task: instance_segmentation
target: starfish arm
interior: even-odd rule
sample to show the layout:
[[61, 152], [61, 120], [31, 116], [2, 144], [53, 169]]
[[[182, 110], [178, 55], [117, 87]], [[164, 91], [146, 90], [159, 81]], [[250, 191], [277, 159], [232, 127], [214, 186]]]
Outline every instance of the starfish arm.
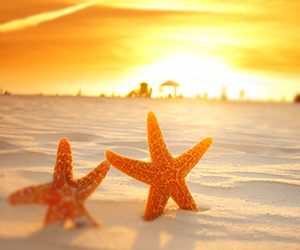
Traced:
[[155, 219], [162, 214], [165, 207], [170, 196], [169, 193], [167, 186], [162, 186], [158, 187], [154, 185], [151, 185], [149, 191], [146, 208], [144, 218], [147, 221], [151, 221]]
[[186, 181], [181, 181], [178, 183], [173, 183], [172, 185], [171, 198], [176, 202], [179, 207], [186, 210], [199, 211], [199, 210], [188, 188], [185, 182]]
[[90, 225], [99, 226], [99, 225], [92, 217], [87, 211], [83, 204], [79, 205], [78, 203], [68, 202], [62, 204], [49, 206], [45, 218], [45, 225], [48, 225], [59, 221], [63, 226], [67, 220], [70, 219], [74, 224], [77, 227], [88, 225]]
[[153, 112], [149, 112], [148, 114], [147, 121], [147, 130], [148, 146], [150, 154], [151, 159], [153, 163], [164, 161], [164, 162], [168, 162], [173, 158], [167, 147], [163, 137], [162, 132], [160, 128], [156, 117]]
[[183, 169], [183, 177], [186, 177], [187, 175], [192, 169], [199, 161], [206, 152], [210, 146], [212, 144], [213, 140], [212, 138], [206, 138], [194, 146], [175, 158], [175, 163], [182, 171]]
[[10, 194], [8, 198], [8, 202], [12, 205], [34, 204], [48, 204], [49, 202], [49, 198], [51, 193], [52, 183], [47, 183], [49, 184], [44, 184], [36, 186], [32, 186], [19, 190], [15, 191], [14, 193]]
[[46, 225], [49, 225], [56, 222], [60, 221], [61, 223], [61, 225], [63, 225], [67, 218], [66, 217], [66, 209], [61, 206], [57, 205], [50, 205], [48, 208], [44, 221], [45, 226]]
[[94, 192], [94, 191], [100, 184], [105, 177], [108, 171], [109, 171], [110, 165], [108, 161], [103, 161], [103, 162], [93, 169], [90, 173], [83, 177], [75, 181], [75, 185], [77, 186], [76, 197], [77, 200], [84, 200]]
[[127, 157], [121, 156], [109, 150], [108, 149], [105, 153], [106, 158], [110, 163], [113, 166], [117, 169], [126, 174], [132, 177], [137, 180], [138, 180], [147, 184], [150, 184], [157, 174], [152, 168], [152, 164], [150, 162], [146, 162], [129, 158]]
[[57, 153], [57, 157], [54, 172], [54, 177], [53, 184], [54, 182], [54, 187], [59, 188], [60, 188], [65, 184], [71, 184], [73, 181], [73, 164], [71, 146], [67, 139], [63, 138], [64, 139], [61, 139], [59, 143]]
[[74, 224], [76, 227], [80, 227], [88, 225], [92, 225], [97, 227], [101, 226], [100, 225], [89, 213], [84, 205], [80, 205], [82, 206], [76, 206], [76, 208], [74, 208], [72, 215], [72, 220]]

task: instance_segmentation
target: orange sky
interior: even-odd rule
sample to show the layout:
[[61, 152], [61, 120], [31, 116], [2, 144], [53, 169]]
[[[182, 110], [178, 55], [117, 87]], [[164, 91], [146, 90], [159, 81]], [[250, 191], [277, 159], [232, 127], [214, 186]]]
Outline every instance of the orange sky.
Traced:
[[239, 92], [243, 87], [248, 98], [273, 99], [281, 99], [283, 95], [290, 101], [300, 89], [300, 2], [291, 0], [253, 0], [249, 1], [227, 0], [138, 1], [105, 1], [45, 0], [41, 1], [27, 0], [14, 0], [1, 3], [0, 12], [0, 87], [16, 93], [20, 93], [75, 94], [80, 88], [84, 94], [97, 95], [104, 92], [108, 94], [114, 93], [123, 95], [138, 87], [139, 82], [146, 81], [153, 87], [155, 96], [158, 84], [170, 79], [177, 81], [183, 86], [178, 91], [186, 96], [193, 96], [207, 92], [211, 97], [220, 95], [222, 86], [227, 86], [228, 97], [237, 98]]

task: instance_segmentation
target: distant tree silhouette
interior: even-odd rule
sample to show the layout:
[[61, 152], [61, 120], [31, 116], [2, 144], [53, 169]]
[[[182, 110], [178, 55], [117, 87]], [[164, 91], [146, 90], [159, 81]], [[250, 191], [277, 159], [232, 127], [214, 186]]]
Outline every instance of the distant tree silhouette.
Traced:
[[297, 94], [294, 99], [295, 104], [296, 103], [300, 103], [300, 94]]

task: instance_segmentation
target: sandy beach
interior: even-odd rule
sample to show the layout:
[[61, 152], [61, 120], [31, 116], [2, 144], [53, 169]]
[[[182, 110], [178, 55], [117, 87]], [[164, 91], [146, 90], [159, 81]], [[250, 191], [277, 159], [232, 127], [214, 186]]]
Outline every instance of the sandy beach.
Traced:
[[[163, 249], [300, 249], [300, 105], [289, 103], [219, 102], [184, 99], [150, 99], [26, 96], [0, 96], [0, 250], [17, 249], [120, 249], [124, 250]], [[178, 209], [176, 204], [170, 199], [163, 214], [157, 219], [151, 222], [144, 221], [143, 217], [149, 186], [133, 179], [111, 167], [106, 177], [101, 184], [85, 203], [96, 220], [101, 224], [100, 228], [91, 227], [64, 229], [57, 223], [43, 228], [43, 223], [46, 207], [37, 205], [11, 206], [7, 203], [7, 197], [11, 192], [24, 187], [52, 181], [58, 141], [65, 136], [71, 144], [73, 153], [74, 177], [78, 178], [86, 174], [105, 159], [104, 153], [108, 148], [121, 155], [143, 160], [149, 160], [146, 130], [146, 115], [151, 110], [156, 114], [168, 147], [172, 155], [178, 155], [208, 136], [215, 140], [209, 150], [185, 179], [201, 212], [194, 212]]]

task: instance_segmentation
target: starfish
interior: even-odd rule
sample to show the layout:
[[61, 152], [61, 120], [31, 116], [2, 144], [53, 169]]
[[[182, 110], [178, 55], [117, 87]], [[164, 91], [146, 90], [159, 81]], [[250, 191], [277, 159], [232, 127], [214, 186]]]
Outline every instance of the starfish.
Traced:
[[45, 217], [45, 226], [55, 222], [60, 221], [63, 226], [68, 219], [72, 220], [75, 226], [80, 227], [78, 226], [90, 225], [99, 226], [99, 225], [88, 212], [83, 202], [88, 198], [99, 185], [106, 175], [110, 167], [109, 161], [104, 161], [85, 176], [76, 180], [73, 179], [73, 168], [72, 153], [70, 144], [66, 138], [60, 140], [58, 147], [56, 163], [55, 165], [53, 181], [49, 183], [24, 188], [13, 193], [8, 197], [8, 201], [11, 205], [34, 204], [48, 205], [48, 210]]
[[149, 162], [133, 159], [119, 155], [109, 150], [106, 151], [105, 156], [112, 166], [137, 180], [150, 185], [144, 218], [145, 220], [149, 221], [153, 220], [162, 214], [167, 202], [170, 197], [175, 201], [180, 208], [187, 210], [199, 211], [199, 210], [191, 194], [185, 181], [185, 178], [206, 152], [212, 143], [212, 138], [207, 138], [203, 140], [177, 157], [173, 157], [167, 148], [167, 147], [157, 120], [153, 112], [149, 112], [147, 119], [147, 131], [148, 147], [150, 154], [151, 161]]

